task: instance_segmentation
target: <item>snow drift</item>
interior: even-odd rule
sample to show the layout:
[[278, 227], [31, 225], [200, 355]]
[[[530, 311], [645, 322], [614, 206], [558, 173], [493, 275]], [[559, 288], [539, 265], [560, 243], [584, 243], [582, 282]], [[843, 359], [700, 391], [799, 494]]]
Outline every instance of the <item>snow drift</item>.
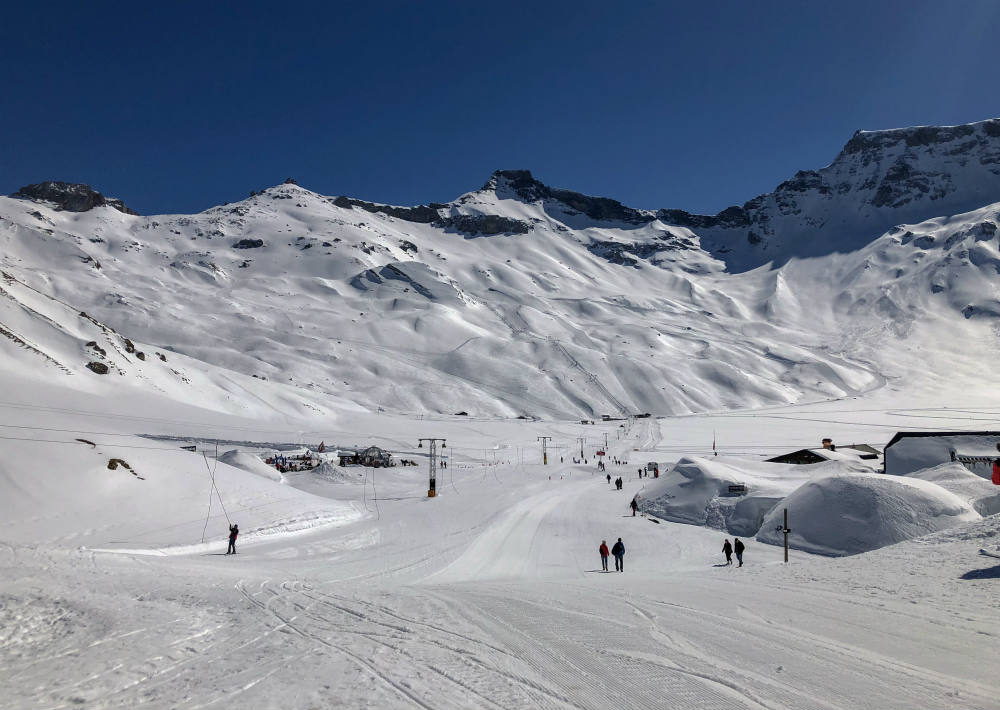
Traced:
[[239, 523], [242, 543], [258, 537], [295, 532], [354, 521], [364, 514], [349, 504], [315, 496], [220, 462], [207, 463], [201, 455], [166, 446], [159, 448], [138, 437], [116, 437], [115, 443], [63, 443], [41, 446], [29, 441], [7, 441], [0, 462], [0, 518], [4, 523], [3, 540], [10, 542], [164, 553], [224, 548], [229, 521]]
[[782, 545], [784, 535], [777, 530], [783, 524], [783, 510], [789, 509], [790, 547], [814, 553], [835, 556], [858, 554], [982, 518], [966, 500], [934, 483], [918, 479], [852, 472], [842, 472], [807, 482], [795, 490], [765, 517], [757, 536], [758, 541]]

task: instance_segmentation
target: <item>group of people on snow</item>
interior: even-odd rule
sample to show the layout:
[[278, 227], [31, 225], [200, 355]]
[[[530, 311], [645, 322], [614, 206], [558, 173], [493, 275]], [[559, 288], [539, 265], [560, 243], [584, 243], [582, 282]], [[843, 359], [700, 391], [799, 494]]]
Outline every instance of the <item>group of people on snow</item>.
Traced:
[[[610, 554], [614, 556], [615, 560], [615, 570], [619, 572], [624, 572], [624, 563], [625, 547], [620, 536], [617, 541], [610, 550]], [[609, 550], [605, 540], [604, 539], [599, 547], [599, 553], [601, 557], [603, 571], [608, 573], [608, 562]]]
[[738, 561], [738, 566], [741, 567], [743, 563], [743, 559], [742, 558], [745, 547], [744, 543], [738, 538], [734, 538], [734, 544], [731, 545], [727, 537], [724, 542], [722, 550], [726, 558], [726, 565], [732, 565], [732, 557], [734, 550]]

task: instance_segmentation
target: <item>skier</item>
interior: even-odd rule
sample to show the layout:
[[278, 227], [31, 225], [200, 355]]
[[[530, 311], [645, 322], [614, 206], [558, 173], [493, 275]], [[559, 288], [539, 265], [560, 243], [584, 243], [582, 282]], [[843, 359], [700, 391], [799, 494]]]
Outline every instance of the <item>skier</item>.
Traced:
[[637, 500], [638, 496], [637, 496], [632, 499], [630, 506], [632, 510], [632, 516], [635, 517], [637, 509], [638, 509], [638, 504]]
[[609, 472], [607, 475], [607, 481], [609, 485], [611, 482], [611, 477]]
[[722, 550], [726, 557], [727, 563], [726, 561], [727, 566], [732, 564], [732, 554], [733, 550], [731, 545], [728, 539], [725, 539], [724, 544]]
[[623, 572], [623, 559], [625, 552], [625, 547], [620, 536], [614, 546], [612, 547], [611, 551], [615, 558], [616, 571]]
[[226, 554], [236, 554], [235, 546], [239, 531], [237, 524], [232, 524], [229, 528], [229, 540], [228, 549]]
[[604, 572], [608, 572], [608, 562], [609, 550], [604, 539], [602, 542], [599, 548], [599, 553], [601, 557], [602, 567]]
[[734, 549], [740, 568], [743, 563], [742, 557], [745, 547], [743, 543], [739, 538], [734, 538]]

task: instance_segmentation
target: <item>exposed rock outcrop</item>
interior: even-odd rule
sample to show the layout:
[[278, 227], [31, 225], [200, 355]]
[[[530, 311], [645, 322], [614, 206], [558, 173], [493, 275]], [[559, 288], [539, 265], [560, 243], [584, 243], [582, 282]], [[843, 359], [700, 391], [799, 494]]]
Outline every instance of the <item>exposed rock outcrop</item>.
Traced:
[[446, 206], [437, 202], [426, 206], [422, 205], [410, 207], [399, 207], [380, 204], [347, 197], [341, 196], [333, 199], [331, 203], [342, 208], [358, 207], [370, 213], [381, 213], [403, 220], [418, 223], [431, 223], [440, 218], [439, 210]]
[[86, 184], [60, 182], [62, 181], [48, 181], [40, 183], [24, 186], [17, 192], [13, 193], [10, 197], [52, 203], [57, 210], [76, 212], [84, 212], [99, 206], [107, 205], [125, 214], [138, 215], [136, 211], [129, 208], [119, 199], [106, 197]]
[[656, 217], [648, 212], [628, 207], [617, 201], [609, 198], [589, 196], [573, 191], [550, 187], [535, 179], [529, 170], [496, 170], [482, 189], [494, 191], [501, 197], [512, 195], [527, 202], [536, 202], [542, 200], [556, 200], [573, 210], [582, 213], [595, 220], [624, 222], [632, 224], [643, 224], [653, 221]]
[[487, 236], [501, 234], [525, 234], [531, 231], [532, 225], [528, 222], [496, 215], [479, 214], [475, 215], [456, 215], [435, 221], [432, 226], [447, 230], [452, 230], [474, 236]]

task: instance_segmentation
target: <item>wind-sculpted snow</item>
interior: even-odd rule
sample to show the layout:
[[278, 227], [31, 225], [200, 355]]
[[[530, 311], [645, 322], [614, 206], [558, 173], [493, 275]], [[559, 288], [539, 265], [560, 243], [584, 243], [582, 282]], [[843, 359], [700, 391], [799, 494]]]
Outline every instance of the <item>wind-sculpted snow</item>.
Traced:
[[818, 554], [850, 556], [982, 519], [966, 500], [934, 483], [913, 478], [854, 472], [823, 476], [804, 484], [789, 495], [764, 518], [757, 536], [758, 541], [781, 545], [784, 535], [778, 530], [783, 524], [785, 507], [794, 512], [789, 521], [789, 544], [795, 548]]

